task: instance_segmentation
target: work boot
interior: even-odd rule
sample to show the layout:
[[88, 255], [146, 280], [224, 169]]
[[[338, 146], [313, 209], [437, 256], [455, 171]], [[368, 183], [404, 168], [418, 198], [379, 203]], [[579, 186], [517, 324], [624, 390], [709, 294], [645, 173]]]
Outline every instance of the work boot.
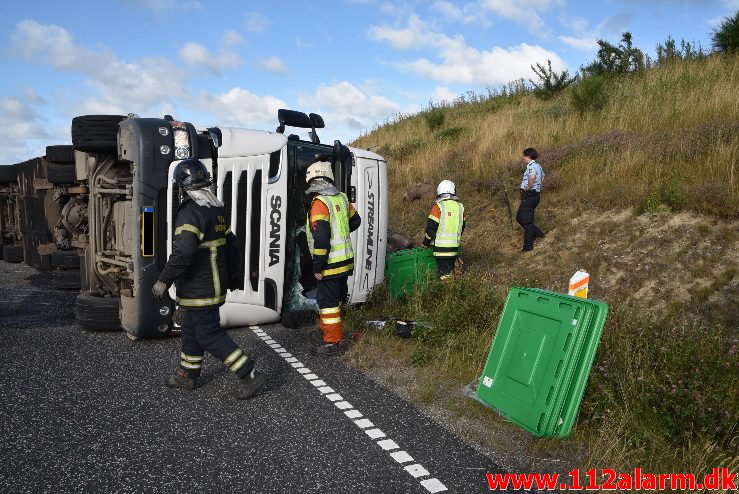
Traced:
[[266, 376], [262, 373], [254, 369], [247, 376], [243, 378], [234, 392], [234, 396], [236, 399], [243, 400], [247, 399], [254, 395], [262, 386], [266, 381]]
[[175, 373], [167, 378], [166, 385], [171, 388], [177, 388], [184, 389], [190, 391], [194, 390], [196, 387], [196, 379], [188, 376], [187, 372], [182, 369], [178, 369]]
[[323, 343], [319, 345], [316, 349], [316, 355], [328, 357], [341, 355], [345, 351], [347, 350], [351, 343], [352, 337], [351, 333], [344, 333], [344, 339], [338, 342], [332, 343]]

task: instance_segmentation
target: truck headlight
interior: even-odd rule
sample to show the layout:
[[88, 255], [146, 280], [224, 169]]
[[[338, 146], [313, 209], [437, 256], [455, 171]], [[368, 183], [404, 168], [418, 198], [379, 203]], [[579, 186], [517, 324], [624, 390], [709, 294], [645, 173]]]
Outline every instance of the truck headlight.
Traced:
[[173, 121], [171, 123], [173, 132], [175, 151], [175, 158], [180, 160], [191, 157], [189, 133], [186, 124], [181, 122]]

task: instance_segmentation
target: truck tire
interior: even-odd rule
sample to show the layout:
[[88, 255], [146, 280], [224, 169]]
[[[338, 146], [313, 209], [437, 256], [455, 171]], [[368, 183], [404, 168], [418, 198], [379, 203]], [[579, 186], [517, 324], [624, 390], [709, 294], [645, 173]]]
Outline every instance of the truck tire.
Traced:
[[12, 183], [17, 181], [17, 174], [15, 165], [0, 165], [0, 183]]
[[13, 263], [18, 263], [23, 262], [24, 258], [24, 251], [22, 245], [4, 245], [2, 251], [3, 249], [3, 257], [6, 262]]
[[281, 318], [281, 324], [285, 327], [291, 329], [296, 329], [307, 326], [314, 325], [316, 322], [317, 315], [315, 311], [307, 310], [300, 310], [298, 311], [283, 311]]
[[57, 163], [74, 163], [74, 149], [72, 145], [55, 145], [51, 146], [46, 146], [46, 157], [47, 161]]
[[51, 264], [53, 268], [72, 269], [79, 269], [80, 265], [80, 256], [76, 250], [66, 251], [57, 250], [51, 254]]
[[90, 331], [121, 331], [119, 312], [119, 299], [94, 295], [92, 292], [86, 292], [81, 294], [77, 297], [75, 310], [77, 321], [83, 329]]
[[80, 274], [79, 270], [56, 270], [51, 273], [53, 288], [59, 290], [70, 290], [74, 289], [79, 291], [80, 287]]
[[56, 184], [73, 184], [76, 180], [76, 172], [74, 164], [66, 164], [58, 165], [50, 164], [47, 169], [47, 178], [48, 182]]
[[71, 130], [73, 149], [92, 153], [116, 151], [117, 147], [117, 142], [118, 124], [127, 117], [124, 116], [114, 115], [87, 115], [73, 118]]

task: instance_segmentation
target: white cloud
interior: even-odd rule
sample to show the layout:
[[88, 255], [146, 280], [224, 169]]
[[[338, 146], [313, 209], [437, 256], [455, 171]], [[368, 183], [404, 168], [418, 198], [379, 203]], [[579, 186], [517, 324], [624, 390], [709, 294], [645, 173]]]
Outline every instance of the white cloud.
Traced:
[[459, 22], [466, 24], [471, 24], [478, 23], [484, 25], [489, 25], [489, 21], [483, 12], [479, 8], [478, 4], [466, 4], [460, 7], [450, 1], [442, 0], [436, 0], [431, 6], [432, 9], [437, 11], [444, 16], [448, 20]]
[[252, 128], [257, 125], [272, 124], [276, 122], [278, 109], [288, 107], [284, 101], [271, 96], [260, 96], [240, 87], [235, 87], [224, 93], [216, 94], [201, 92], [197, 102], [202, 107], [197, 110], [214, 115], [219, 125], [228, 125]]
[[256, 12], [250, 12], [246, 14], [246, 18], [244, 26], [247, 31], [256, 33], [263, 32], [271, 25], [271, 19], [264, 15]]
[[182, 60], [190, 66], [201, 67], [205, 67], [217, 75], [221, 75], [224, 70], [238, 67], [241, 61], [235, 53], [229, 52], [224, 52], [219, 55], [214, 54], [201, 44], [192, 41], [184, 44], [180, 50], [179, 55]]
[[222, 46], [227, 47], [231, 47], [243, 43], [244, 39], [242, 35], [238, 32], [234, 30], [227, 30], [222, 33], [221, 38], [221, 42]]
[[275, 56], [264, 59], [256, 59], [255, 65], [259, 68], [272, 73], [279, 75], [287, 75], [289, 72], [283, 60]]
[[481, 0], [481, 6], [506, 19], [514, 21], [526, 26], [530, 32], [537, 33], [541, 31], [544, 25], [544, 21], [540, 14], [547, 10], [553, 6], [562, 4], [562, 0]]
[[457, 83], [486, 85], [506, 83], [516, 79], [529, 76], [532, 64], [545, 62], [550, 59], [554, 70], [565, 69], [565, 64], [556, 53], [538, 46], [524, 43], [510, 48], [494, 47], [488, 50], [481, 50], [467, 45], [463, 37], [459, 35], [451, 37], [444, 34], [431, 31], [426, 24], [413, 14], [409, 19], [407, 28], [397, 29], [386, 26], [374, 26], [370, 28], [370, 36], [377, 40], [386, 41], [399, 49], [418, 48], [429, 48], [435, 51], [440, 62], [436, 63], [424, 58], [398, 64], [401, 68], [445, 84]]
[[346, 81], [328, 85], [324, 83], [318, 87], [314, 94], [309, 95], [305, 94], [300, 96], [298, 101], [300, 106], [321, 114], [331, 128], [343, 124], [355, 129], [363, 129], [370, 128], [377, 120], [387, 117], [400, 110], [400, 105], [383, 96], [375, 94], [367, 88], [360, 88]]
[[558, 36], [558, 39], [567, 45], [571, 47], [576, 49], [590, 52], [598, 49], [597, 39], [590, 37], [585, 37], [581, 38], [570, 36]]
[[35, 156], [43, 155], [47, 144], [54, 139], [58, 142], [64, 142], [69, 140], [68, 136], [64, 140], [49, 131], [50, 126], [44, 114], [39, 107], [45, 104], [43, 99], [32, 94], [21, 97], [6, 97], [0, 98], [0, 164], [13, 164]]
[[436, 102], [445, 102], [452, 103], [456, 99], [458, 95], [452, 92], [448, 87], [444, 86], [438, 86], [433, 91], [431, 99]]
[[[32, 20], [25, 20], [18, 23], [12, 35], [12, 42], [14, 53], [23, 58], [33, 62], [44, 64], [61, 71], [82, 74], [87, 78], [86, 83], [98, 92], [86, 97], [98, 107], [116, 109], [125, 112], [138, 112], [167, 101], [175, 101], [182, 98], [185, 92], [182, 82], [184, 75], [183, 71], [166, 60], [159, 58], [150, 58], [134, 63], [119, 59], [108, 49], [104, 47], [92, 50], [76, 44], [71, 34], [62, 27], [54, 25], [44, 25]], [[124, 102], [127, 108], [121, 107]]]

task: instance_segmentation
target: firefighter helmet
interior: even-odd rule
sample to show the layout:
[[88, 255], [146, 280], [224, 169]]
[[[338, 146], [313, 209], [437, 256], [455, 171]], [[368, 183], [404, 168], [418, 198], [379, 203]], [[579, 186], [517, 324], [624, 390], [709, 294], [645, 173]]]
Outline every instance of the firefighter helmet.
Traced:
[[444, 180], [439, 183], [437, 190], [437, 196], [444, 194], [450, 194], [454, 195], [456, 189], [455, 185], [452, 181], [448, 180]]
[[334, 178], [330, 162], [324, 161], [317, 161], [309, 166], [306, 172], [306, 182], [310, 182], [312, 179], [319, 178], [324, 178], [330, 180], [333, 184]]
[[211, 185], [211, 178], [205, 166], [200, 160], [193, 158], [188, 158], [181, 161], [176, 167], [173, 174], [173, 178], [176, 185], [186, 190], [196, 190]]

